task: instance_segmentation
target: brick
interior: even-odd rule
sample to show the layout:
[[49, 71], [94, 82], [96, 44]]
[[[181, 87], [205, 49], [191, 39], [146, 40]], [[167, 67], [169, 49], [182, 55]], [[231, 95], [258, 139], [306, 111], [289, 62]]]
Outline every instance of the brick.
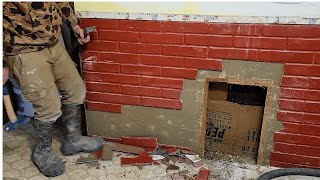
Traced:
[[122, 157], [120, 158], [121, 164], [122, 166], [129, 165], [136, 165], [134, 166], [141, 165], [151, 165], [153, 162], [152, 158], [147, 152], [143, 152], [138, 155], [140, 156], [125, 158], [126, 157]]
[[238, 36], [236, 37], [234, 37], [234, 42], [233, 40], [234, 47], [245, 48], [249, 48], [268, 49], [278, 49], [278, 50], [287, 48], [287, 42], [286, 38], [276, 38], [256, 37]]
[[105, 83], [95, 82], [86, 82], [86, 86], [88, 91], [92, 91], [105, 92], [115, 93], [119, 93], [121, 92], [121, 88], [120, 84]]
[[136, 75], [117, 74], [113, 74], [110, 73], [106, 74], [101, 74], [102, 81], [105, 82], [127, 84], [137, 84], [137, 85], [141, 83], [141, 77]]
[[280, 97], [283, 98], [294, 99], [305, 100], [309, 100], [320, 101], [320, 91], [318, 90], [308, 90], [304, 89], [286, 88], [281, 88], [281, 90]]
[[268, 50], [260, 50], [258, 60], [262, 61], [271, 62], [282, 62], [301, 63], [309, 63], [309, 64], [313, 62], [313, 53], [309, 52], [288, 51], [284, 51]]
[[100, 54], [100, 61], [107, 62], [119, 62], [119, 60], [118, 53], [113, 52], [109, 52], [101, 51]]
[[122, 85], [122, 92], [123, 94], [136, 95], [146, 96], [157, 97], [162, 97], [162, 89], [160, 88], [148, 87], [140, 86]]
[[310, 64], [305, 64], [307, 65], [301, 64], [285, 64], [284, 70], [284, 74], [287, 75], [292, 75], [305, 76], [309, 76], [320, 77], [320, 65]]
[[83, 77], [85, 81], [101, 81], [101, 75], [100, 73], [92, 72], [83, 71]]
[[202, 167], [201, 167], [199, 171], [196, 175], [194, 180], [208, 180], [210, 175], [210, 170], [206, 169]]
[[233, 35], [245, 35], [258, 36], [262, 34], [262, 25], [252, 24], [239, 24], [221, 23], [214, 23], [210, 24], [210, 34], [219, 34], [226, 35], [224, 34]]
[[307, 135], [311, 135], [320, 136], [320, 126], [318, 125], [301, 124], [300, 124], [299, 129], [299, 133]]
[[160, 67], [152, 66], [148, 66], [132, 65], [121, 65], [121, 73], [129, 74], [133, 74], [148, 75], [152, 75], [157, 76], [161, 75], [161, 69]]
[[280, 132], [275, 132], [274, 137], [274, 141], [277, 142], [289, 143], [294, 144], [301, 145], [318, 146], [320, 142], [320, 138], [319, 136], [303, 135], [290, 133]]
[[157, 44], [153, 44], [139, 43], [134, 43], [120, 42], [120, 52], [134, 53], [151, 54], [161, 54], [161, 45]]
[[100, 57], [101, 61], [106, 61], [122, 63], [131, 64], [138, 64], [140, 61], [140, 56], [138, 54], [122, 53], [116, 53], [104, 52], [100, 52]]
[[320, 104], [320, 102], [308, 101], [298, 100], [280, 99], [279, 102], [279, 108], [282, 110], [287, 110], [296, 111], [305, 112], [316, 113], [320, 113], [320, 108], [319, 110]]
[[285, 122], [283, 123], [284, 127], [283, 132], [294, 133], [300, 134], [300, 128], [301, 124], [297, 123], [291, 123]]
[[295, 154], [297, 150], [296, 151], [296, 146], [295, 144], [291, 144], [283, 143], [275, 142], [274, 145], [274, 151], [276, 151], [284, 153]]
[[120, 65], [116, 63], [84, 63], [84, 65], [83, 69], [85, 70], [99, 72], [120, 72]]
[[299, 164], [305, 165], [309, 166], [320, 167], [320, 158], [318, 157], [314, 157], [299, 155], [295, 155], [296, 157], [296, 163]]
[[141, 147], [132, 146], [118, 143], [114, 142], [108, 142], [109, 146], [110, 145], [112, 150], [117, 151], [128, 153], [135, 154], [139, 154], [143, 152], [144, 152], [145, 149]]
[[320, 89], [320, 78], [316, 78], [310, 77], [312, 78], [306, 77], [289, 76], [285, 76], [285, 74], [282, 78], [281, 82], [281, 86], [284, 87], [294, 87], [298, 88], [315, 89]]
[[99, 40], [99, 37], [98, 32], [91, 32], [90, 35], [90, 41], [97, 40]]
[[314, 62], [312, 63], [316, 64], [320, 64], [320, 53], [315, 53], [314, 57], [315, 55], [314, 60]]
[[183, 67], [185, 64], [185, 58], [183, 57], [170, 56], [166, 56], [148, 55], [141, 55], [140, 57], [141, 63], [147, 65], [164, 66], [181, 67]]
[[178, 22], [168, 21], [164, 21], [162, 24], [162, 30], [165, 32], [176, 32], [193, 33], [208, 33], [209, 31], [209, 25], [205, 23], [184, 22]]
[[108, 103], [124, 104], [129, 105], [136, 105], [140, 106], [141, 104], [141, 97], [139, 96], [132, 96], [128, 95], [116, 94], [115, 94], [106, 93], [102, 94], [102, 101]]
[[80, 25], [82, 28], [90, 26], [94, 26], [98, 29], [108, 29], [113, 30], [117, 29], [117, 22], [116, 20], [106, 19], [93, 19], [85, 18], [81, 18]]
[[142, 97], [142, 104], [143, 106], [147, 106], [159, 108], [177, 109], [182, 109], [182, 102], [180, 100], [164, 99], [160, 98]]
[[142, 80], [141, 84], [144, 85], [149, 86], [162, 87], [169, 88], [182, 89], [183, 83], [183, 79], [170, 78], [158, 77], [142, 76], [141, 80]]
[[277, 119], [278, 119], [285, 122], [295, 122], [300, 123], [315, 124], [320, 125], [320, 114], [308, 113], [294, 112], [290, 111], [286, 111], [280, 110], [277, 115]]
[[207, 57], [207, 49], [206, 47], [196, 46], [182, 46], [166, 45], [162, 45], [162, 53], [165, 55], [171, 55], [182, 56], [199, 57]]
[[275, 161], [277, 161], [289, 163], [294, 163], [292, 164], [296, 163], [296, 157], [292, 154], [277, 152], [272, 152], [270, 156], [270, 160]]
[[162, 76], [167, 77], [181, 78], [190, 79], [195, 79], [195, 78], [197, 74], [197, 70], [195, 69], [178, 68], [163, 67], [162, 70]]
[[291, 163], [279, 162], [278, 161], [270, 160], [270, 166], [279, 167], [284, 168], [288, 168], [297, 167], [295, 165]]
[[320, 157], [320, 147], [306, 146], [301, 145], [297, 145], [296, 148], [296, 153], [302, 155], [312, 156], [316, 157]]
[[226, 48], [221, 48], [215, 47], [213, 48], [209, 48], [209, 54], [208, 56], [212, 58], [223, 58], [234, 59], [253, 60], [257, 60], [258, 58], [258, 50], [248, 49], [244, 49]]
[[90, 101], [101, 101], [102, 100], [101, 95], [101, 93], [97, 92], [87, 92], [87, 94], [86, 99]]
[[313, 51], [311, 50], [319, 51], [320, 49], [320, 39], [303, 39], [295, 38], [293, 39], [288, 39], [288, 49], [293, 50], [308, 50]]
[[154, 21], [136, 20], [118, 20], [118, 28], [119, 30], [128, 31], [153, 31], [151, 32], [157, 31], [161, 31], [161, 22], [159, 21]]
[[96, 102], [91, 102], [89, 101], [85, 104], [87, 104], [88, 110], [94, 111], [98, 111], [111, 112], [120, 113], [121, 111], [121, 105], [117, 104], [111, 104]]
[[264, 25], [263, 28], [263, 36], [269, 36], [288, 37], [300, 37], [319, 38], [320, 36], [320, 26], [312, 25]]
[[186, 34], [185, 37], [185, 44], [192, 45], [204, 45], [222, 47], [232, 47], [233, 45], [233, 37], [231, 36], [222, 36], [206, 35], [202, 35]]
[[99, 52], [95, 51], [82, 51], [81, 54], [81, 60], [84, 61], [99, 61]]
[[170, 89], [165, 89], [165, 88], [161, 91], [163, 91], [163, 97], [165, 98], [176, 99], [180, 99], [181, 91], [182, 90]]
[[186, 62], [185, 67], [190, 68], [200, 69], [217, 70], [221, 71], [222, 69], [222, 60], [216, 59], [211, 59], [193, 58], [186, 58]]
[[139, 33], [137, 32], [121, 31], [103, 30], [99, 30], [99, 39], [102, 40], [117, 41], [134, 42], [138, 42], [139, 40]]
[[132, 137], [122, 136], [122, 144], [130, 145], [139, 147], [150, 148], [157, 148], [158, 146], [158, 141], [156, 137]]
[[184, 42], [184, 36], [183, 34], [167, 33], [154, 33], [144, 32], [140, 32], [140, 42], [149, 43], [153, 43], [170, 44], [183, 44]]
[[91, 42], [86, 44], [84, 49], [86, 50], [99, 51], [119, 51], [119, 46], [118, 42], [106, 41], [91, 41]]

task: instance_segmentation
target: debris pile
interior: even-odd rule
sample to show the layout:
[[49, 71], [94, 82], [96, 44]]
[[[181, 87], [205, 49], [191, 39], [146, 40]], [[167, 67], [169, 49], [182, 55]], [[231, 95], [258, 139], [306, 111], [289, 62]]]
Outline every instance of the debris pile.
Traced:
[[80, 158], [77, 160], [77, 164], [97, 162], [99, 158], [100, 159], [105, 161], [112, 160], [113, 156], [113, 151], [125, 153], [129, 156], [125, 157], [121, 157], [120, 160], [122, 166], [136, 166], [141, 169], [145, 166], [152, 165], [158, 165], [163, 164], [167, 166], [166, 173], [170, 172], [172, 180], [181, 180], [185, 179], [194, 180], [208, 180], [210, 173], [210, 171], [202, 167], [200, 169], [198, 173], [194, 175], [190, 175], [188, 170], [184, 170], [180, 171], [178, 166], [174, 165], [176, 162], [183, 163], [197, 167], [202, 166], [203, 160], [197, 155], [193, 152], [191, 148], [179, 146], [162, 144], [158, 144], [157, 138], [153, 137], [122, 137], [120, 138], [105, 138], [107, 143], [96, 153], [84, 158]]

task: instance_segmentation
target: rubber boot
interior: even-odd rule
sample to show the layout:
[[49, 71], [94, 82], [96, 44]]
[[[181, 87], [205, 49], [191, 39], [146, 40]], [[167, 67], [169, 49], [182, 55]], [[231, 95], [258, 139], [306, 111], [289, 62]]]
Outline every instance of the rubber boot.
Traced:
[[79, 152], [95, 152], [99, 150], [103, 145], [104, 141], [102, 138], [98, 137], [92, 137], [82, 136], [81, 133], [81, 123], [82, 117], [81, 106], [83, 105], [62, 105], [62, 122], [64, 129], [63, 138], [62, 143], [61, 150], [64, 155], [71, 155], [75, 154]]
[[33, 150], [31, 157], [31, 159], [35, 166], [37, 166], [41, 173], [49, 177], [54, 177], [60, 175], [64, 173], [65, 165], [61, 158], [60, 158], [53, 153], [51, 148], [52, 142], [53, 127], [53, 123], [51, 122], [45, 122], [34, 119], [33, 121], [35, 134], [36, 144], [35, 148]]

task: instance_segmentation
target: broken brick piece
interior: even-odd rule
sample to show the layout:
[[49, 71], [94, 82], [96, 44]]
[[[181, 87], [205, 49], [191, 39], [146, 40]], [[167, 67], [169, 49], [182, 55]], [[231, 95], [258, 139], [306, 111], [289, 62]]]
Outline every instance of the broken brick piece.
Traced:
[[166, 153], [170, 155], [171, 154], [175, 154], [180, 152], [178, 149], [173, 147], [168, 147], [170, 148], [166, 148]]
[[191, 151], [183, 149], [181, 149], [181, 153], [186, 154], [196, 155], [195, 154], [195, 153]]
[[151, 148], [148, 147], [146, 148], [145, 149], [146, 152], [151, 152], [149, 153], [154, 152], [158, 149], [153, 147]]
[[159, 144], [159, 147], [164, 149], [173, 148], [184, 150], [192, 152], [192, 149], [187, 147], [181, 146], [170, 145], [164, 144]]
[[122, 157], [120, 158], [121, 162], [121, 165], [149, 165], [153, 164], [153, 161], [151, 156], [146, 152], [142, 152], [138, 155], [139, 156], [126, 158]]
[[103, 139], [107, 142], [111, 142], [120, 143], [121, 144], [122, 143], [122, 139], [120, 138], [104, 137]]
[[144, 152], [145, 149], [141, 147], [132, 146], [118, 143], [111, 142], [107, 143], [110, 144], [112, 150], [117, 151], [123, 152], [127, 153], [138, 154], [142, 152]]
[[151, 164], [156, 165], [160, 165], [160, 163], [156, 161], [152, 161], [154, 162]]
[[150, 148], [155, 148], [155, 150], [158, 146], [158, 142], [156, 137], [124, 137], [123, 135], [122, 140], [122, 144], [130, 145], [139, 147]]
[[210, 171], [204, 168], [200, 168], [199, 172], [197, 174], [194, 179], [195, 180], [208, 180], [209, 179]]
[[94, 156], [98, 158], [100, 158], [102, 154], [103, 148], [100, 148], [95, 154]]

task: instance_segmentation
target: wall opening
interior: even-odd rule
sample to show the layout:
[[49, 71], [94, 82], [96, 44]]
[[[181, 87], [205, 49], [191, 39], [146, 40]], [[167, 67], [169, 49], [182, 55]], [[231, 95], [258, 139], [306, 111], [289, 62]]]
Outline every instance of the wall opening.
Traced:
[[237, 161], [241, 161], [245, 160], [247, 162], [256, 163], [257, 161], [261, 129], [262, 129], [262, 123], [267, 92], [267, 87], [261, 87], [257, 86], [233, 84], [224, 82], [209, 82], [206, 116], [205, 141], [205, 150], [204, 152], [205, 158], [223, 158], [230, 157]]

